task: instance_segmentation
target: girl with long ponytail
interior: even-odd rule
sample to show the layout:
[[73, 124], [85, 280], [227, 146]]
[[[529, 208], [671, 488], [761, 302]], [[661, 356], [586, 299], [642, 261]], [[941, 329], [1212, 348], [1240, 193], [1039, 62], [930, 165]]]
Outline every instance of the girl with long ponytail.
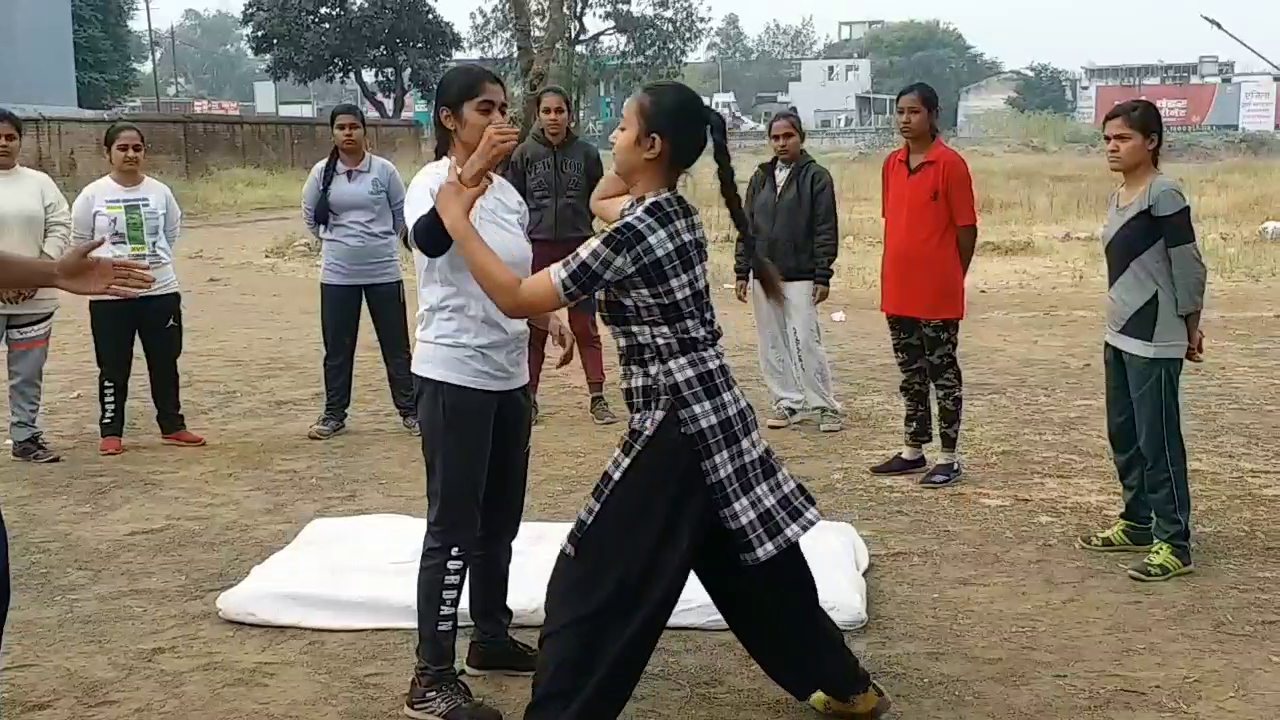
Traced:
[[326, 440], [344, 432], [351, 398], [355, 352], [362, 305], [367, 304], [387, 370], [392, 399], [404, 429], [416, 436], [419, 432], [414, 402], [404, 285], [400, 267], [398, 238], [403, 228], [405, 187], [393, 163], [366, 150], [365, 115], [355, 104], [339, 104], [329, 114], [334, 145], [325, 159], [315, 165], [303, 188], [302, 218], [321, 245], [320, 315], [324, 347], [323, 374], [325, 389], [324, 410], [308, 431], [309, 439]]
[[[561, 308], [587, 297], [597, 296], [601, 319], [618, 345], [624, 396], [632, 416], [627, 431], [565, 542], [550, 579], [532, 695], [524, 720], [609, 720], [619, 716], [635, 687], [692, 570], [753, 658], [791, 695], [829, 716], [870, 720], [886, 714], [892, 702], [846, 646], [840, 630], [820, 606], [814, 580], [797, 541], [821, 519], [812, 495], [785, 468], [761, 437], [755, 415], [726, 364], [707, 275], [708, 243], [699, 213], [677, 190], [677, 181], [703, 154], [710, 138], [724, 200], [739, 232], [749, 232], [731, 163], [724, 119], [707, 109], [699, 94], [681, 83], [667, 81], [648, 84], [627, 102], [613, 138], [615, 167], [597, 189], [592, 205], [610, 226], [569, 257], [524, 279], [487, 246], [470, 219], [473, 204], [487, 191], [452, 177], [434, 197], [441, 219], [479, 286], [507, 317], [525, 317]], [[762, 258], [752, 261], [762, 282], [776, 298], [781, 285]], [[787, 632], [777, 631], [778, 618], [786, 618]]]

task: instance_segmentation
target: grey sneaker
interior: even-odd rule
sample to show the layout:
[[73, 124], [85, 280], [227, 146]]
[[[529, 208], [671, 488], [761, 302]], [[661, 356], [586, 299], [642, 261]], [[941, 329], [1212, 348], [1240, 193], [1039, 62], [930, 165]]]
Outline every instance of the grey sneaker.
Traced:
[[591, 399], [589, 407], [589, 411], [594, 423], [598, 425], [606, 425], [613, 424], [618, 422], [618, 417], [614, 414], [605, 398], [601, 396], [596, 396]]
[[404, 716], [418, 720], [503, 720], [501, 712], [483, 703], [475, 698], [470, 689], [463, 681], [455, 679], [437, 684], [425, 684], [416, 678], [411, 683], [403, 710]]
[[841, 415], [837, 412], [831, 409], [824, 409], [819, 412], [819, 431], [826, 433], [831, 433], [840, 432], [843, 428], [843, 423]]
[[321, 416], [310, 428], [308, 432], [308, 438], [314, 440], [326, 440], [331, 438], [346, 431], [346, 426], [344, 421], [328, 416]]
[[766, 427], [773, 429], [778, 429], [787, 428], [796, 421], [797, 411], [780, 406], [775, 408], [770, 416], [766, 419]]
[[45, 443], [41, 434], [37, 433], [28, 439], [14, 442], [11, 449], [11, 456], [14, 461], [30, 462], [39, 464], [60, 462], [61, 457]]
[[418, 417], [411, 415], [407, 415], [401, 417], [403, 427], [413, 436], [420, 436], [421, 432]]

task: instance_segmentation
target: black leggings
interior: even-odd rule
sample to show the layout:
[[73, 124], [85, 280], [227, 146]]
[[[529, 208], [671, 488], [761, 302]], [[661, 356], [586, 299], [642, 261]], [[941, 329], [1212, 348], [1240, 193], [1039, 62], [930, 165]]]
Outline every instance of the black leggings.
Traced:
[[522, 519], [530, 443], [532, 402], [527, 387], [506, 391], [488, 391], [417, 377], [417, 407], [427, 478], [428, 525], [421, 555], [417, 593], [418, 637], [416, 674], [429, 685], [455, 678], [456, 615], [464, 582], [470, 572], [470, 614], [474, 624], [473, 643], [507, 644], [512, 613], [507, 603], [512, 547]]
[[575, 556], [559, 555], [549, 583], [537, 668], [525, 720], [613, 720], [623, 711], [655, 648], [692, 570], [696, 574], [734, 634], [768, 676], [796, 699], [806, 700], [818, 689], [842, 700], [866, 692], [872, 679], [845, 644], [843, 634], [819, 604], [815, 582], [798, 542], [758, 565], [742, 566], [737, 548], [715, 511], [694, 440], [681, 432], [674, 412], [669, 414], [636, 456], [575, 545]]
[[162, 435], [170, 435], [186, 429], [185, 419], [181, 411], [178, 360], [183, 350], [183, 321], [180, 292], [128, 299], [94, 300], [89, 303], [91, 329], [99, 375], [100, 437], [122, 437], [125, 423], [125, 409], [134, 354], [135, 337], [140, 339], [145, 356], [156, 420]]

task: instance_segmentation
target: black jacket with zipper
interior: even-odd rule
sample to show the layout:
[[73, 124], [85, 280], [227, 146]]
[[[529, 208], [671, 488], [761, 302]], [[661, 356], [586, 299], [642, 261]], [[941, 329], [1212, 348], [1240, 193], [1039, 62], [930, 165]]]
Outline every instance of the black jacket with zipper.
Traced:
[[[812, 281], [819, 285], [829, 285], [839, 246], [838, 225], [834, 185], [831, 175], [806, 152], [802, 152], [786, 178], [779, 193], [775, 178], [776, 158], [760, 165], [749, 182], [744, 205], [758, 253], [775, 265], [784, 281]], [[735, 274], [738, 281], [750, 278], [750, 259], [744, 238], [739, 237], [735, 251]]]
[[591, 144], [578, 138], [570, 130], [559, 145], [553, 146], [539, 126], [513, 152], [504, 175], [516, 188], [529, 206], [530, 214], [528, 234], [531, 241], [556, 240], [585, 240], [594, 234], [594, 218], [589, 206], [590, 196], [603, 175], [603, 166], [598, 150]]

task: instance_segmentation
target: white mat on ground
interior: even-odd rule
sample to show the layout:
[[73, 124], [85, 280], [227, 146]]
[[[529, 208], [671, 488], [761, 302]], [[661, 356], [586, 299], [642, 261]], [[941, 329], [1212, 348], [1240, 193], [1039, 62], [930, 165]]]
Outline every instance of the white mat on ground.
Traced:
[[[215, 604], [222, 619], [243, 624], [345, 631], [416, 628], [416, 579], [426, 520], [402, 515], [380, 514], [312, 520], [289, 545], [252, 569], [246, 579], [219, 596]], [[801, 547], [814, 573], [822, 606], [842, 629], [854, 629], [866, 624], [866, 587], [862, 574], [870, 563], [867, 547], [851, 524], [824, 521], [802, 538]], [[550, 573], [570, 523], [524, 522], [515, 541], [508, 598], [516, 626], [541, 626], [544, 616], [544, 602]], [[667, 627], [714, 630], [727, 627], [696, 577], [691, 575]], [[458, 614], [462, 625], [470, 624], [466, 591]]]

